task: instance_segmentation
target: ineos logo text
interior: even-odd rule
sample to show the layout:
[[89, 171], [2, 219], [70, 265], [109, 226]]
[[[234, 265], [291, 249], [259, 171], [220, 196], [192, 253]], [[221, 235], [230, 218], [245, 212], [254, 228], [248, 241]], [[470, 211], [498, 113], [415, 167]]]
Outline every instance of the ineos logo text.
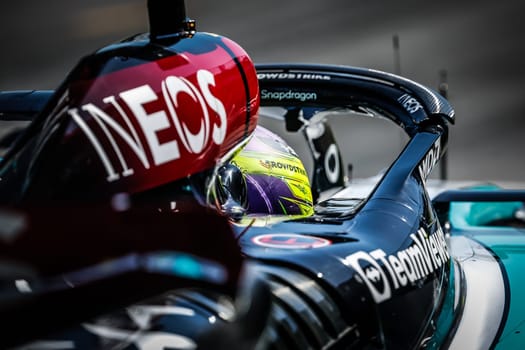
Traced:
[[423, 109], [423, 106], [414, 98], [407, 94], [403, 94], [402, 96], [398, 98], [398, 100], [408, 112], [412, 114], [417, 112], [418, 111]]
[[[152, 156], [155, 167], [181, 158], [180, 143], [189, 154], [200, 154], [205, 150], [211, 138], [216, 145], [221, 145], [224, 141], [227, 129], [226, 111], [222, 102], [211, 93], [210, 87], [215, 85], [215, 80], [213, 74], [206, 70], [199, 70], [196, 75], [198, 87], [184, 77], [168, 76], [161, 83], [161, 90], [166, 105], [161, 110], [151, 113], [147, 112], [145, 108], [146, 104], [158, 101], [158, 97], [152, 87], [147, 84], [121, 92], [118, 96], [128, 108], [140, 127], [138, 130], [133, 125], [123, 107], [113, 95], [103, 98], [103, 102], [114, 107], [124, 122], [125, 127], [93, 103], [87, 103], [78, 108], [69, 109], [68, 113], [84, 133], [95, 149], [107, 173], [107, 181], [111, 182], [134, 173], [115, 138], [115, 133], [130, 148], [146, 169], [150, 169], [151, 165], [137, 130], [142, 132]], [[202, 111], [191, 115], [191, 118], [201, 118], [198, 130], [195, 134], [188, 127], [179, 111], [180, 107], [179, 103], [181, 95], [188, 95], [196, 104], [195, 111]], [[110, 145], [120, 164], [121, 171], [117, 172], [116, 165], [112, 162], [97, 135], [81, 116], [80, 111], [87, 112], [93, 119]], [[170, 119], [175, 128], [178, 139], [161, 142], [158, 136], [159, 132], [171, 127]], [[211, 122], [208, 108], [218, 116], [218, 122]]]

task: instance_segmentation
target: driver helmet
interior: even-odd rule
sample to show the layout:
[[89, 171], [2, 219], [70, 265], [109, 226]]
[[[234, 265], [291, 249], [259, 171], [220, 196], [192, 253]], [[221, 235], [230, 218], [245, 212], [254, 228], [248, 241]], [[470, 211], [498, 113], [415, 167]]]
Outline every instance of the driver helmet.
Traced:
[[266, 215], [270, 214], [283, 215], [306, 216], [313, 214], [313, 200], [308, 176], [304, 166], [297, 154], [281, 137], [261, 126], [257, 126], [250, 140], [229, 162], [218, 169], [216, 195], [222, 210], [236, 220], [246, 214], [257, 214]]

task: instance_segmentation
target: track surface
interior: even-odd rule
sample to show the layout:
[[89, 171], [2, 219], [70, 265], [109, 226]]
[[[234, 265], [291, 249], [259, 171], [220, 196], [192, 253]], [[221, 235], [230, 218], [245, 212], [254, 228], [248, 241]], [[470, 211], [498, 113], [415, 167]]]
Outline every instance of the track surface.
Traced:
[[[450, 89], [449, 97], [456, 110], [457, 124], [451, 128], [449, 159], [450, 179], [525, 181], [525, 63], [525, 22], [522, 18], [525, 4], [518, 0], [498, 1], [443, 1], [337, 0], [322, 1], [294, 0], [283, 1], [269, 0], [241, 1], [187, 0], [188, 15], [197, 20], [199, 30], [221, 33], [237, 41], [248, 51], [256, 62], [294, 61], [354, 65], [396, 72], [392, 42], [393, 34], [399, 35], [401, 52], [401, 74], [431, 87], [438, 87], [440, 70], [447, 69]], [[51, 1], [20, 0], [0, 2], [0, 90], [55, 88], [82, 55], [132, 34], [148, 30], [145, 0], [112, 1], [94, 0], [84, 2], [59, 0]]]

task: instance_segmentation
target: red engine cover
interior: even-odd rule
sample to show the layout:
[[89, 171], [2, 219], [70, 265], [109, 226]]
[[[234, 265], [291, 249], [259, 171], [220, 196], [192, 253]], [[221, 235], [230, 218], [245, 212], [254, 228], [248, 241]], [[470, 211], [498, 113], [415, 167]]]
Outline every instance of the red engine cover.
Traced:
[[[191, 39], [192, 50], [179, 51], [176, 44], [169, 49], [178, 53], [101, 75], [93, 79], [73, 81], [69, 88], [70, 102], [67, 112], [72, 121], [67, 129], [65, 137], [69, 144], [76, 145], [87, 142], [95, 152], [103, 170], [97, 172], [102, 179], [94, 179], [97, 183], [102, 182], [116, 190], [134, 193], [155, 187], [213, 167], [218, 160], [252, 132], [256, 125], [259, 102], [259, 91], [255, 68], [247, 53], [231, 40], [213, 35], [200, 33]], [[201, 44], [208, 49], [194, 50]]]

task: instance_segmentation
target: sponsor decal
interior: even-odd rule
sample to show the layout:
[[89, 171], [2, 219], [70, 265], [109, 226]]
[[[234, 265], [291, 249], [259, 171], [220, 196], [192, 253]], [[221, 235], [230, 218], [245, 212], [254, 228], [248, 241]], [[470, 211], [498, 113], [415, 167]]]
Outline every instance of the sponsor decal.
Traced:
[[292, 249], [304, 249], [319, 248], [327, 246], [331, 244], [331, 241], [323, 238], [311, 236], [296, 234], [267, 234], [254, 237], [252, 240], [255, 244], [260, 246], [269, 248]]
[[[224, 141], [227, 129], [226, 111], [222, 101], [211, 93], [210, 87], [215, 86], [215, 78], [211, 72], [202, 69], [196, 72], [197, 85], [184, 78], [176, 76], [167, 76], [160, 85], [164, 102], [160, 110], [152, 111], [148, 106], [162, 101], [155, 92], [158, 87], [146, 84], [120, 92], [118, 96], [112, 95], [101, 98], [104, 105], [91, 103], [84, 104], [77, 108], [72, 108], [67, 111], [74, 121], [84, 133], [95, 149], [107, 173], [106, 181], [111, 182], [134, 174], [134, 169], [129, 166], [129, 155], [133, 154], [141, 163], [144, 169], [178, 160], [181, 156], [181, 146], [190, 154], [201, 154], [211, 142], [220, 146]], [[185, 121], [188, 117], [179, 112], [179, 104], [181, 97], [192, 100], [195, 113], [191, 115], [192, 123], [199, 125], [198, 132], [192, 132]], [[178, 138], [161, 142], [158, 134], [174, 126]], [[108, 144], [118, 159], [118, 165], [112, 160], [103, 144]], [[109, 109], [116, 111], [124, 123], [119, 123], [113, 115], [105, 112]], [[89, 125], [82, 115], [91, 117], [96, 123]], [[124, 143], [131, 152], [124, 152], [117, 139]], [[218, 117], [213, 122], [210, 117], [210, 111]], [[141, 142], [145, 139], [146, 143]]]
[[319, 74], [303, 73], [258, 73], [256, 77], [260, 80], [269, 79], [267, 80], [278, 79], [293, 79], [314, 80], [331, 80], [331, 77], [328, 75]]
[[265, 89], [261, 91], [261, 99], [269, 99], [282, 101], [283, 100], [298, 100], [303, 102], [306, 101], [317, 100], [317, 94], [314, 92], [301, 92], [289, 90], [285, 92], [283, 91], [269, 91]]
[[390, 299], [393, 291], [419, 281], [431, 274], [449, 261], [450, 259], [444, 234], [440, 226], [433, 234], [429, 235], [424, 228], [420, 228], [417, 233], [409, 235], [414, 242], [409, 247], [388, 256], [382, 249], [377, 249], [370, 252], [360, 251], [347, 256], [342, 260], [343, 264], [352, 268], [367, 287], [376, 303], [380, 303]]
[[307, 176], [306, 171], [302, 168], [298, 166], [290, 164], [274, 161], [264, 160], [260, 160], [260, 164], [265, 168], [270, 170], [274, 168], [287, 170], [291, 172], [298, 173], [302, 175]]
[[398, 100], [407, 111], [412, 114], [415, 113], [420, 110], [423, 109], [422, 105], [414, 98], [408, 94], [404, 94], [398, 98]]
[[439, 160], [440, 159], [441, 145], [441, 136], [435, 142], [430, 150], [425, 157], [418, 166], [418, 170], [421, 178], [424, 182], [426, 180]]

